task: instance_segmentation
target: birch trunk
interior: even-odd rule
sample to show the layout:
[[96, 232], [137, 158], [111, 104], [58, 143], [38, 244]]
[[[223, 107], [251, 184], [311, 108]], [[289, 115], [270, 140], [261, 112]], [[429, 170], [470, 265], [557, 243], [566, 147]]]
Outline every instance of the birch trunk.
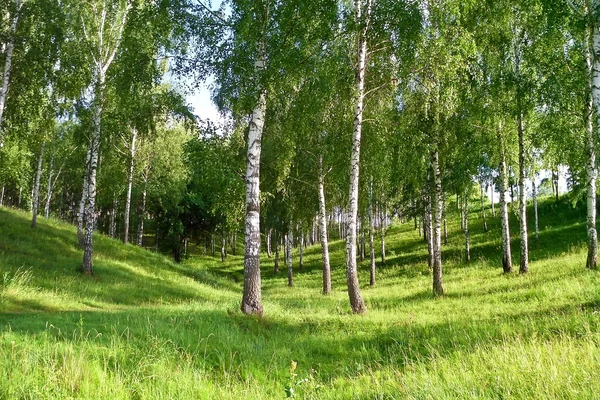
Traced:
[[280, 272], [279, 265], [279, 252], [280, 248], [279, 241], [279, 234], [277, 230], [275, 233], [275, 249], [274, 268], [274, 274], [278, 274]]
[[53, 174], [54, 158], [52, 155], [50, 162], [48, 173], [47, 195], [46, 200], [45, 208], [44, 210], [46, 219], [49, 219], [50, 215], [50, 211], [51, 203], [53, 188], [53, 180], [52, 182]]
[[139, 215], [140, 216], [140, 220], [137, 233], [137, 244], [139, 247], [143, 246], [144, 222], [146, 211], [147, 186], [148, 176], [148, 171], [144, 171], [143, 176], [143, 185], [142, 198]]
[[381, 236], [381, 257], [382, 265], [385, 265], [386, 261], [386, 245], [385, 241], [386, 231], [387, 207], [387, 205], [383, 205], [382, 209], [380, 210], [381, 212], [381, 226], [380, 230]]
[[292, 225], [290, 220], [289, 228], [288, 232], [286, 236], [286, 260], [288, 276], [288, 287], [293, 287], [294, 284], [293, 279], [293, 266], [292, 262], [293, 240], [293, 230]]
[[223, 229], [221, 236], [221, 248], [220, 253], [221, 257], [221, 261], [224, 262], [226, 258], [226, 236], [224, 231]]
[[483, 228], [484, 232], [487, 232], [488, 230], [487, 222], [486, 217], [484, 189], [484, 185], [483, 182], [480, 182], [480, 188], [481, 206], [482, 212]]
[[444, 241], [444, 245], [447, 245], [448, 243], [448, 237], [447, 222], [447, 218], [446, 211], [447, 213], [446, 204], [446, 200], [444, 195], [443, 204], [443, 229]]
[[502, 256], [503, 273], [512, 273], [512, 262], [510, 236], [508, 208], [506, 194], [508, 183], [506, 159], [504, 143], [502, 136], [502, 126], [500, 123], [498, 131], [498, 140], [501, 148], [500, 157], [501, 157], [499, 169], [500, 175], [500, 207], [502, 231], [502, 251], [503, 257]]
[[304, 233], [305, 232], [301, 231], [299, 237], [299, 268], [303, 268], [303, 261], [304, 243]]
[[361, 234], [361, 239], [360, 248], [361, 246], [360, 253], [360, 262], [362, 262], [365, 260], [366, 254], [366, 230], [364, 229], [362, 229]]
[[[600, 123], [600, 60], [598, 56], [600, 49], [600, 32], [592, 27], [589, 27], [586, 31], [586, 62], [588, 70], [588, 81], [587, 85], [588, 97], [586, 100], [585, 119], [586, 125], [586, 148], [587, 152], [586, 173], [587, 195], [587, 224], [588, 254], [586, 263], [586, 267], [590, 269], [596, 269], [598, 257], [598, 241], [596, 225], [596, 219], [597, 215], [596, 204], [597, 200], [596, 187], [597, 173], [594, 128], [593, 117], [595, 105], [596, 115]], [[595, 0], [591, 3], [596, 7], [598, 2]], [[590, 48], [593, 45], [593, 54]], [[594, 44], [590, 43], [592, 39]]]
[[358, 278], [356, 258], [356, 223], [358, 210], [360, 154], [362, 131], [364, 94], [367, 50], [367, 34], [369, 26], [371, 10], [371, 0], [366, 0], [363, 14], [363, 0], [354, 0], [356, 21], [361, 26], [358, 39], [357, 57], [355, 83], [354, 125], [350, 169], [349, 210], [346, 243], [346, 268], [348, 292], [351, 308], [354, 313], [366, 313], [366, 306], [361, 294]]
[[266, 239], [267, 255], [268, 258], [271, 258], [271, 242], [272, 228], [269, 228], [268, 232], [267, 233]]
[[532, 174], [532, 192], [534, 211], [535, 232], [535, 236], [536, 242], [539, 241], [539, 221], [538, 208], [537, 189], [535, 181], [536, 179], [536, 174]]
[[0, 206], [3, 206], [4, 204], [5, 189], [5, 185], [3, 184], [0, 197]]
[[10, 77], [12, 66], [12, 62], [15, 44], [16, 33], [19, 16], [20, 7], [21, 5], [19, 0], [15, 0], [15, 13], [11, 21], [10, 36], [6, 50], [4, 68], [2, 78], [2, 85], [0, 88], [0, 147], [2, 147], [4, 142], [4, 132], [2, 128], [3, 117], [9, 85]]
[[494, 195], [495, 189], [493, 184], [492, 182], [491, 189], [491, 204], [492, 216], [495, 217], [496, 215], [495, 208]]
[[85, 209], [85, 205], [87, 201], [88, 191], [89, 165], [90, 165], [91, 153], [90, 154], [91, 147], [88, 147], [88, 150], [86, 154], [85, 169], [83, 180], [82, 190], [82, 194], [81, 199], [79, 205], [77, 217], [77, 232], [79, 245], [83, 248], [84, 242], [83, 230], [85, 217], [84, 218]]
[[[246, 210], [245, 233], [244, 278], [244, 285], [241, 311], [246, 314], [255, 314], [262, 316], [263, 312], [261, 286], [260, 263], [260, 249], [261, 245], [260, 228], [260, 170], [261, 144], [266, 112], [266, 89], [262, 88], [253, 113], [249, 128], [248, 140], [246, 180]], [[263, 42], [259, 50], [259, 56], [255, 64], [255, 70], [259, 72], [265, 70], [265, 51]]]
[[105, 72], [99, 66], [97, 74], [97, 79], [95, 91], [95, 105], [92, 112], [93, 126], [93, 131], [91, 136], [89, 152], [90, 156], [88, 173], [86, 198], [84, 210], [84, 221], [83, 248], [84, 252], [82, 268], [85, 275], [93, 276], [93, 235], [96, 225], [96, 216], [95, 206], [97, 190], [96, 183], [101, 137], [101, 120], [103, 111], [104, 101]]
[[35, 228], [37, 224], [37, 217], [39, 206], [40, 185], [42, 172], [43, 168], [43, 161], [45, 150], [46, 142], [42, 142], [41, 148], [39, 156], [37, 169], [34, 187], [33, 193], [32, 214], [33, 212], [32, 218], [31, 227]]
[[237, 232], [234, 231], [232, 235], [232, 241], [231, 245], [232, 255], [235, 256], [236, 256], [237, 250]]
[[465, 192], [463, 204], [464, 223], [465, 245], [465, 255], [467, 263], [471, 261], [470, 248], [470, 243], [469, 220], [469, 193], [468, 188]]
[[434, 142], [434, 151], [432, 154], [432, 163], [434, 183], [434, 192], [433, 205], [434, 209], [433, 218], [433, 250], [434, 254], [433, 271], [433, 292], [435, 296], [440, 296], [444, 294], [444, 291], [442, 279], [442, 257], [441, 234], [441, 226], [443, 202], [442, 177], [439, 162], [439, 154], [437, 136]]
[[322, 290], [324, 295], [330, 294], [332, 289], [328, 243], [327, 219], [326, 210], [326, 206], [324, 190], [324, 181], [323, 158], [322, 154], [319, 158], [318, 185], [319, 205], [319, 220], [321, 235], [321, 247], [323, 267], [323, 286]]
[[373, 180], [371, 179], [369, 191], [369, 208], [368, 212], [369, 216], [369, 233], [370, 255], [370, 286], [375, 286], [376, 282], [376, 263], [375, 259], [374, 236], [374, 227], [373, 202]]
[[[427, 194], [426, 199], [426, 205], [425, 214], [423, 218], [423, 237], [427, 244], [428, 252], [428, 265], [431, 270], [434, 265], [434, 245], [433, 240], [432, 217], [432, 209], [431, 198], [430, 194]], [[429, 187], [427, 190], [429, 191]]]
[[133, 180], [136, 149], [137, 133], [137, 129], [133, 128], [132, 133], [132, 138], [130, 146], [130, 159], [128, 179], [128, 184], [126, 200], [125, 206], [124, 225], [124, 244], [127, 244], [129, 241], [129, 227], [130, 217], [131, 201]]
[[[526, 173], [525, 159], [524, 128], [523, 114], [521, 110], [518, 116], [518, 131], [519, 153], [519, 198], [520, 234], [521, 238], [520, 253], [520, 267], [519, 272], [522, 274], [528, 273], [529, 260], [528, 253], [528, 233], [527, 229], [526, 198], [526, 185], [525, 187]], [[519, 104], [519, 111], [521, 109], [520, 100], [518, 100]], [[517, 99], [521, 99], [519, 95]]]
[[109, 237], [114, 238], [116, 237], [116, 220], [118, 204], [118, 199], [116, 195], [116, 193], [113, 197], [113, 204], [112, 208], [110, 212], [109, 227]]
[[[106, 74], [115, 57], [120, 44], [128, 13], [132, 4], [127, 0], [123, 9], [120, 21], [115, 21], [111, 26], [107, 26], [107, 12], [106, 3], [104, 3], [100, 14], [92, 17], [96, 19], [97, 38], [90, 37], [83, 21], [84, 35], [86, 40], [94, 49], [93, 53], [95, 71], [94, 72], [92, 111], [93, 128], [90, 139], [89, 150], [89, 162], [87, 178], [87, 191], [84, 209], [84, 215], [83, 252], [84, 250], [82, 269], [85, 275], [93, 276], [93, 235], [96, 225], [97, 215], [95, 210], [97, 189], [96, 185], [102, 128], [102, 117], [104, 106], [104, 95]], [[115, 35], [110, 38], [104, 34]]]

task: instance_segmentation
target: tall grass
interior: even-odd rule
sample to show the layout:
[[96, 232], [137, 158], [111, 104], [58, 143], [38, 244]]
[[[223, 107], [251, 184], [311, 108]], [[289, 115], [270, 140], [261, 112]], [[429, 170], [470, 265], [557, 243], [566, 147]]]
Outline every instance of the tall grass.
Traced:
[[541, 203], [541, 241], [531, 243], [531, 273], [526, 276], [501, 274], [499, 224], [495, 218], [488, 221], [490, 232], [484, 234], [475, 207], [472, 211], [472, 264], [464, 263], [458, 217], [450, 214], [450, 243], [444, 247], [444, 277], [447, 295], [436, 300], [431, 294], [431, 281], [426, 261], [426, 247], [410, 224], [392, 226], [387, 241], [389, 251], [386, 266], [378, 265], [378, 286], [368, 287], [368, 262], [362, 263], [359, 273], [369, 312], [363, 316], [351, 315], [345, 290], [343, 242], [332, 242], [333, 294], [320, 296], [320, 251], [316, 246], [307, 250], [304, 269], [296, 269], [295, 288], [287, 288], [285, 274], [274, 275], [271, 260], [263, 257], [264, 319], [243, 316], [238, 310], [243, 276], [243, 258], [229, 256], [225, 264], [216, 258], [193, 255], [180, 266], [163, 257], [101, 236], [96, 237], [96, 279], [85, 278], [76, 271], [81, 258], [73, 228], [56, 221], [40, 222], [40, 230], [30, 230], [25, 213], [0, 209], [0, 277], [0, 398], [187, 399], [276, 399], [288, 397], [315, 399], [597, 398], [600, 389], [600, 277], [598, 272], [585, 270], [584, 211], [548, 200]]

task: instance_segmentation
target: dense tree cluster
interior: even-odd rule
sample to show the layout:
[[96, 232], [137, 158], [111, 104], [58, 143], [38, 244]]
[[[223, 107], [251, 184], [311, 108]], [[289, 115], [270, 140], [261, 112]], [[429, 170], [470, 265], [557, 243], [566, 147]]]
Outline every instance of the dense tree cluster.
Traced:
[[[245, 264], [242, 312], [262, 315], [260, 251], [273, 258], [276, 273], [285, 261], [289, 286], [294, 286], [292, 247], [297, 246], [302, 267], [304, 246], [322, 245], [324, 295], [332, 291], [328, 245], [329, 238], [345, 239], [348, 296], [353, 313], [366, 312], [358, 281], [357, 258], [363, 259], [370, 243], [371, 286], [376, 283], [376, 252], [385, 264], [385, 231], [393, 217], [414, 221], [427, 242], [434, 295], [443, 295], [443, 246], [447, 237], [446, 210], [451, 199], [461, 208], [466, 263], [470, 260], [469, 202], [478, 199], [485, 222], [485, 193], [499, 197], [498, 211], [502, 221], [502, 269], [512, 272], [510, 229], [520, 229], [519, 272], [528, 273], [528, 226], [527, 199], [551, 191], [558, 197], [558, 166], [567, 171], [571, 200], [587, 202], [588, 268], [597, 266], [596, 198], [597, 152], [600, 125], [600, 1], [596, 0], [476, 0], [352, 0], [228, 0], [216, 7], [193, 0], [12, 0], [0, 4], [0, 186], [0, 204], [32, 210], [34, 228], [38, 214], [51, 215], [77, 223], [85, 273], [93, 275], [93, 232], [97, 229], [123, 241], [169, 250], [179, 262], [190, 240], [214, 255], [217, 245], [224, 260], [230, 247], [235, 254], [238, 235], [245, 237]], [[214, 80], [213, 98], [229, 122], [222, 127], [195, 118], [187, 105], [181, 83], [197, 85], [209, 78]], [[519, 227], [508, 226], [510, 210], [518, 214]], [[381, 235], [381, 249], [374, 249], [374, 235]], [[550, 170], [550, 177], [539, 184], [540, 172]]]

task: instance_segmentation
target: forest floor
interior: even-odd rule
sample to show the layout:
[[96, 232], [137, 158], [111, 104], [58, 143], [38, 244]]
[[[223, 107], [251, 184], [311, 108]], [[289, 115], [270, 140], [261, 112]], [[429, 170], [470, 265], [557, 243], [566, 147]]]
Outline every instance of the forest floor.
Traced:
[[[449, 243], [443, 248], [445, 297], [433, 298], [425, 245], [411, 224], [392, 226], [387, 237], [388, 252], [386, 266], [380, 266], [379, 251], [377, 285], [368, 287], [368, 260], [360, 265], [360, 282], [369, 312], [365, 315], [351, 315], [345, 290], [344, 245], [340, 240], [332, 243], [333, 294], [321, 296], [320, 248], [316, 245], [306, 250], [305, 267], [299, 270], [295, 256], [295, 288], [288, 288], [285, 266], [279, 275], [272, 273], [273, 259], [262, 258], [264, 318], [246, 317], [239, 312], [244, 258], [230, 255], [224, 264], [217, 258], [194, 255], [178, 266], [163, 256], [98, 235], [95, 240], [95, 276], [92, 280], [76, 271], [82, 259], [73, 227], [54, 220], [40, 218], [37, 230], [29, 227], [29, 214], [0, 208], [0, 399], [49, 399], [76, 398], [105, 399], [278, 399], [287, 397], [325, 399], [438, 399], [513, 398], [520, 399], [597, 398], [600, 391], [600, 272], [585, 270], [585, 211], [564, 201], [559, 204], [548, 198], [540, 204], [540, 236], [538, 242], [530, 235], [531, 262], [529, 275], [502, 274], [499, 218], [488, 218], [489, 232], [483, 233], [481, 217], [476, 208], [471, 209], [472, 263], [464, 263], [463, 237], [456, 214], [449, 216]], [[512, 218], [513, 259], [518, 272], [518, 224]]]

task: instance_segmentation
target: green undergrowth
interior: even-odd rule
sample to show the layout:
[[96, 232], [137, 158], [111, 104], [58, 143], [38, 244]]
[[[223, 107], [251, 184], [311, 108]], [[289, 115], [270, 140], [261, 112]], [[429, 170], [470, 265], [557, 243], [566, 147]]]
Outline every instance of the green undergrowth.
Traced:
[[[458, 215], [449, 204], [449, 242], [444, 247], [444, 298], [433, 298], [425, 245], [411, 223], [392, 225], [386, 238], [387, 258], [385, 266], [378, 261], [377, 286], [368, 287], [368, 261], [360, 263], [360, 281], [369, 312], [365, 315], [351, 315], [345, 289], [343, 241], [332, 241], [333, 294], [321, 296], [320, 247], [307, 248], [304, 267], [299, 270], [295, 256], [295, 287], [288, 288], [285, 267], [279, 275], [272, 272], [273, 258], [262, 259], [264, 318], [248, 317], [238, 312], [243, 278], [243, 256], [230, 256], [223, 264], [220, 259], [193, 254], [180, 266], [164, 257], [99, 235], [95, 238], [95, 278], [88, 278], [77, 272], [81, 257], [74, 228], [61, 222], [41, 220], [37, 229], [30, 229], [27, 214], [0, 208], [0, 399], [46, 399], [69, 398], [112, 399], [278, 399], [287, 397], [323, 399], [353, 399], [596, 398], [600, 392], [600, 273], [585, 269], [585, 210], [547, 198], [540, 205], [540, 240], [530, 235], [531, 262], [529, 275], [501, 274], [500, 223], [487, 206], [489, 232], [483, 233], [481, 216], [475, 207], [471, 209], [472, 261], [466, 264]], [[513, 260], [518, 271], [518, 226], [513, 214]]]

